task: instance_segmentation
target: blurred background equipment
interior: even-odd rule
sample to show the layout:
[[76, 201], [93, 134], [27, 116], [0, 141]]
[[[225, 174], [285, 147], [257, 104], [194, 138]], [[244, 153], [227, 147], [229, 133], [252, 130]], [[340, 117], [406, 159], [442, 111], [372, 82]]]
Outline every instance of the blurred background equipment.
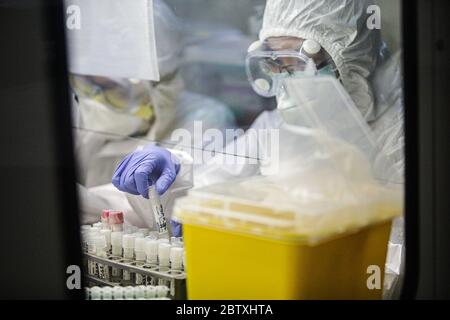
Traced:
[[221, 1], [195, 0], [191, 1], [175, 0], [168, 0], [167, 2], [184, 24], [184, 50], [181, 62], [181, 73], [188, 90], [213, 97], [227, 105], [233, 110], [238, 126], [247, 128], [262, 111], [276, 108], [275, 99], [262, 98], [255, 93], [248, 82], [245, 70], [245, 59], [249, 45], [257, 39], [262, 22], [265, 0]]

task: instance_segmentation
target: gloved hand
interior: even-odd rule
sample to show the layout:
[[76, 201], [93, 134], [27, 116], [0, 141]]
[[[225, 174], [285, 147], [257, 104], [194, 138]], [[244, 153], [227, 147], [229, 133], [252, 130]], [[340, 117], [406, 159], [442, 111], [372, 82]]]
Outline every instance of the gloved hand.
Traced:
[[122, 160], [122, 161], [116, 169], [112, 179], [113, 185], [122, 192], [127, 192], [136, 195], [141, 195], [148, 199], [148, 192], [149, 186], [155, 184], [156, 191], [161, 195], [167, 191], [167, 190], [175, 180], [180, 168], [180, 164], [177, 158], [171, 154], [168, 150], [154, 145], [147, 145], [143, 150], [135, 151]]
[[170, 220], [172, 235], [176, 237], [181, 237], [182, 235], [182, 224], [176, 221], [172, 220]]

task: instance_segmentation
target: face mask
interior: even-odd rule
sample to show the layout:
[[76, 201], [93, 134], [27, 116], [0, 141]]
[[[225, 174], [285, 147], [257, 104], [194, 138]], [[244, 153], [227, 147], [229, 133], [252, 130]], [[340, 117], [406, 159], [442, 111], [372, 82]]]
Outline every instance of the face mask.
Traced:
[[104, 105], [92, 99], [79, 98], [79, 103], [74, 105], [79, 115], [79, 126], [84, 129], [107, 133], [111, 133], [120, 136], [129, 136], [137, 133], [144, 127], [146, 123], [143, 119], [133, 115], [125, 113], [117, 113]]
[[140, 117], [148, 121], [151, 117], [150, 94], [151, 86], [149, 81], [141, 81], [133, 79], [112, 79], [108, 78], [92, 79], [90, 77], [75, 75], [70, 75], [70, 82], [71, 86], [78, 97], [97, 101], [103, 105], [118, 113], [126, 113]]
[[291, 74], [287, 74], [285, 73], [277, 75], [279, 76], [274, 75], [273, 78], [277, 79], [280, 84], [278, 84], [277, 97], [276, 95], [277, 101], [277, 108], [281, 110], [289, 109], [295, 107], [296, 103], [290, 98], [284, 89], [282, 85], [282, 81], [288, 78], [302, 78], [316, 76], [329, 76], [336, 77], [336, 73], [333, 65], [329, 64], [317, 71], [314, 64], [310, 64], [304, 71], [298, 71]]
[[290, 98], [286, 91], [283, 89], [281, 89], [279, 93], [276, 97], [277, 103], [277, 109], [282, 110], [286, 110], [295, 107], [296, 104], [294, 100]]
[[283, 89], [277, 97], [277, 109], [281, 117], [286, 124], [290, 125], [299, 126], [303, 126], [302, 120], [302, 116], [295, 100], [289, 97], [289, 94]]
[[283, 85], [283, 81], [290, 78], [296, 78], [311, 77], [317, 75], [317, 70], [312, 60], [308, 60], [305, 70], [301, 71], [297, 71], [290, 73], [286, 72], [280, 73], [271, 73], [272, 85], [273, 89], [276, 93], [277, 101], [287, 101], [284, 92]]

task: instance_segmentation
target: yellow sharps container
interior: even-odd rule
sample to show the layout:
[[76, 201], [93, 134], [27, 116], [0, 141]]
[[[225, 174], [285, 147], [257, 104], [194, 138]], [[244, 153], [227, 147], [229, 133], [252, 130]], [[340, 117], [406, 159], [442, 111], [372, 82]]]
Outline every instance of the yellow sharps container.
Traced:
[[183, 224], [186, 259], [188, 299], [380, 299], [382, 295], [385, 262], [392, 219], [401, 213], [402, 208], [396, 200], [380, 202], [379, 196], [363, 208], [355, 207], [332, 207], [320, 213], [311, 208], [280, 203], [263, 203], [235, 196], [229, 196], [208, 190], [190, 191], [188, 196], [178, 200], [174, 209], [175, 215]]

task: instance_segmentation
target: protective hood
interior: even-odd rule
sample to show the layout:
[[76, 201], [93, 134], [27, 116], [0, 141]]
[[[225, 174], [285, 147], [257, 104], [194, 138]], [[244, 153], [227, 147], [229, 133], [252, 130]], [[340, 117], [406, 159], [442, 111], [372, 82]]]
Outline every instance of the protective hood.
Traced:
[[372, 0], [268, 0], [266, 5], [263, 22], [263, 26], [260, 32], [260, 41], [272, 37], [288, 36], [316, 40], [330, 55], [338, 68], [344, 86], [358, 107], [366, 121], [373, 121], [375, 112], [373, 94], [369, 79], [377, 64], [382, 45], [380, 30], [370, 30], [367, 26], [367, 21], [371, 15], [367, 13], [368, 6], [377, 3]]
[[137, 0], [126, 2], [119, 0], [65, 0], [67, 44], [69, 56], [69, 70], [75, 74], [100, 76], [114, 78], [134, 78], [145, 80], [159, 81], [160, 76], [157, 63], [157, 55], [155, 41], [153, 6], [153, 0]]

